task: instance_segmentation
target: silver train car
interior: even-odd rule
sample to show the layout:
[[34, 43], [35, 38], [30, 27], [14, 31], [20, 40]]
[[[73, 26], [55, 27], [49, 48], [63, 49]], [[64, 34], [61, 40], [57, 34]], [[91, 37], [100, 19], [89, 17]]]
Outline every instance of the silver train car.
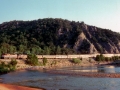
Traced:
[[[38, 59], [46, 58], [51, 59], [66, 59], [79, 58], [86, 58], [95, 57], [97, 57], [95, 56], [99, 54], [82, 54], [84, 55], [81, 54], [79, 55], [37, 55]], [[1, 58], [6, 59], [26, 59], [27, 57], [27, 55], [21, 55], [13, 54], [15, 55], [7, 54], [6, 54], [1, 56], [3, 57]]]

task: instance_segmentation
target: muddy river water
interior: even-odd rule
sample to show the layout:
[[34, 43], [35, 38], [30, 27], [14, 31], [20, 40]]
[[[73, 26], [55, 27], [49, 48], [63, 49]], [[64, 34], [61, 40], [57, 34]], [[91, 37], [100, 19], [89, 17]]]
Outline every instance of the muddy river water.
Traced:
[[[29, 71], [23, 70], [19, 71], [13, 72], [3, 75], [0, 76], [0, 77], [2, 80], [1, 82], [5, 83], [21, 85], [26, 86], [41, 88], [41, 87], [46, 89], [49, 90], [120, 90], [120, 78], [102, 78], [88, 77], [78, 76], [66, 75], [54, 74], [48, 73], [45, 71], [35, 71], [27, 70]], [[120, 73], [120, 67], [108, 66], [102, 66], [98, 67], [68, 67], [56, 69], [58, 72], [60, 71], [76, 73], [77, 72], [91, 72], [113, 73]]]

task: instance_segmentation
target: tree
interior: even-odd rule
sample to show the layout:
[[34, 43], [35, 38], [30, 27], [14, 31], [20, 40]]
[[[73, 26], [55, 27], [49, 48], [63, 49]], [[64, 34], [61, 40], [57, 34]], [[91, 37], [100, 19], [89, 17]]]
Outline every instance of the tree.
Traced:
[[61, 54], [61, 50], [60, 46], [57, 46], [56, 53], [57, 54]]
[[84, 39], [80, 47], [79, 46], [79, 51], [83, 54], [88, 54], [90, 49], [90, 44], [88, 40]]
[[9, 48], [9, 53], [14, 54], [16, 51], [16, 47], [11, 45]]
[[41, 48], [37, 46], [33, 46], [31, 49], [31, 53], [34, 54], [38, 55], [41, 54], [42, 50]]
[[20, 53], [23, 53], [25, 51], [26, 47], [25, 46], [21, 44], [22, 45], [19, 45], [18, 49]]
[[0, 50], [0, 59], [2, 55], [2, 53], [1, 48]]
[[44, 54], [49, 55], [50, 55], [51, 51], [52, 50], [48, 47], [44, 47]]
[[8, 53], [9, 49], [8, 51], [9, 47], [9, 44], [5, 43], [2, 43], [1, 45], [1, 49], [2, 53]]

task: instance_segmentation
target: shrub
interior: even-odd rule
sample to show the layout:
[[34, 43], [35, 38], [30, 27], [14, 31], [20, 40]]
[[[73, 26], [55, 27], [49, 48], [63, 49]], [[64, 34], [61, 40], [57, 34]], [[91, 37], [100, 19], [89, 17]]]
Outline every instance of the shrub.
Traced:
[[6, 73], [8, 71], [7, 64], [6, 66], [5, 62], [1, 62], [0, 67], [0, 73], [3, 74], [1, 73]]
[[27, 56], [27, 64], [33, 65], [34, 66], [38, 65], [38, 59], [36, 55], [34, 54], [30, 54], [28, 55]]
[[105, 57], [105, 61], [110, 61], [110, 58], [109, 57]]
[[76, 58], [75, 57], [72, 61], [73, 63], [78, 64], [82, 61], [81, 60]]
[[9, 64], [13, 65], [11, 66], [16, 66], [17, 64], [17, 63], [16, 59], [11, 59], [10, 63]]
[[58, 64], [57, 63], [57, 61], [55, 59], [53, 62], [52, 60], [51, 66], [54, 65]]
[[14, 71], [16, 68], [17, 63], [16, 59], [10, 59], [12, 60], [8, 63], [7, 67], [8, 67], [10, 71]]
[[96, 56], [96, 61], [105, 61], [105, 57], [101, 54]]
[[114, 60], [112, 61], [119, 60], [120, 58], [119, 56], [114, 56], [110, 59]]
[[45, 66], [46, 65], [48, 61], [47, 62], [47, 58], [43, 58], [43, 65]]
[[118, 56], [106, 57], [101, 54], [96, 56], [96, 61], [115, 61], [120, 59], [120, 57]]
[[0, 67], [0, 74], [9, 73], [7, 72], [14, 71], [16, 69], [17, 61], [12, 59], [8, 64], [5, 64], [5, 62], [1, 62]]

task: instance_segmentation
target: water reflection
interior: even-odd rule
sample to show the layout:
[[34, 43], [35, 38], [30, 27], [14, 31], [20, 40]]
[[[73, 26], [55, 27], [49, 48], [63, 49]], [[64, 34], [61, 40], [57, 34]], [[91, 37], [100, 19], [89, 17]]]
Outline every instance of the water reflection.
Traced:
[[108, 66], [104, 66], [90, 67], [92, 66], [88, 67], [80, 67], [76, 66], [72, 67], [68, 67], [57, 69], [55, 70], [59, 71], [63, 71], [63, 70], [67, 72], [92, 72], [105, 73], [116, 73], [117, 72], [115, 68], [117, 67], [113, 66], [107, 65]]
[[98, 67], [97, 68], [98, 72], [107, 73], [116, 73], [115, 70], [115, 66], [100, 66]]

